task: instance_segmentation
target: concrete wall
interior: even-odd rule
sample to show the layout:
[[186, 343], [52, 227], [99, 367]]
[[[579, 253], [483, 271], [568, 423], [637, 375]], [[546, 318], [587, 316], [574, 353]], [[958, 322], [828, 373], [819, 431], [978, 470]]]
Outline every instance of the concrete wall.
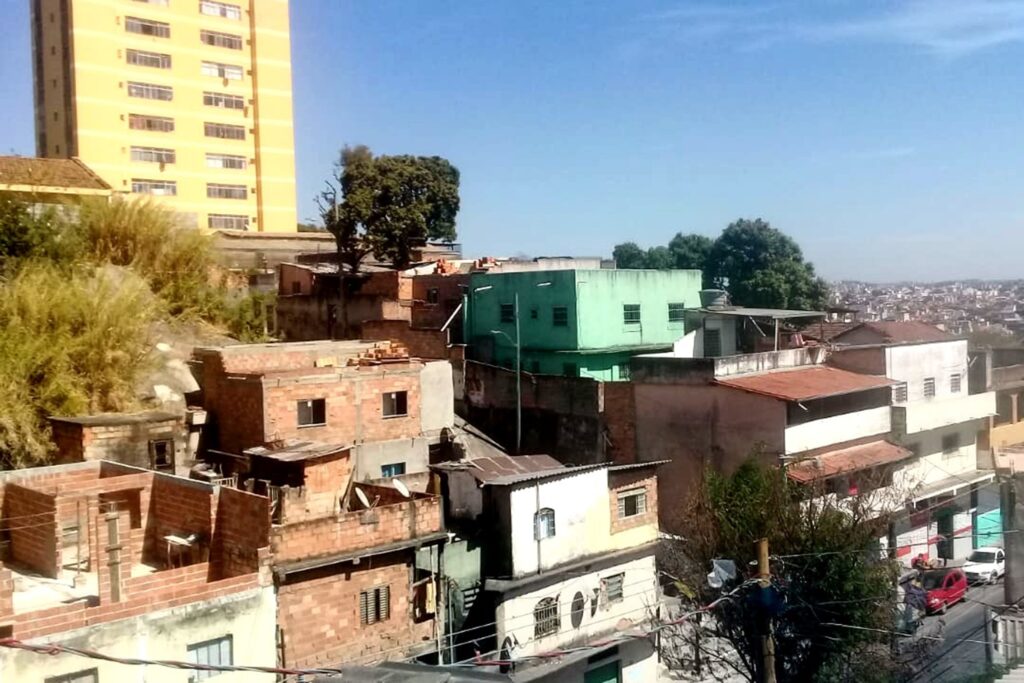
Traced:
[[921, 344], [890, 346], [885, 349], [886, 361], [886, 374], [889, 378], [907, 383], [909, 401], [925, 400], [924, 393], [924, 379], [930, 377], [935, 379], [935, 398], [956, 395], [951, 390], [951, 376], [956, 375], [961, 378], [961, 387], [960, 394], [966, 394], [968, 389], [967, 360], [967, 340], [954, 340], [952, 341]]
[[888, 405], [834, 416], [787, 427], [785, 431], [785, 453], [789, 455], [811, 450], [834, 444], [851, 441], [872, 435], [887, 436], [891, 428], [891, 410]]
[[[500, 311], [502, 304], [513, 304], [515, 291], [519, 293], [520, 331], [523, 350], [578, 349], [577, 300], [575, 270], [533, 271], [492, 274], [473, 274], [470, 282], [466, 320], [467, 342], [476, 347], [482, 340], [494, 338], [490, 330], [500, 330], [515, 339], [515, 324], [501, 322]], [[552, 308], [560, 306], [567, 307], [567, 322], [565, 326], [554, 326]], [[488, 285], [492, 289], [481, 291], [474, 291]], [[552, 284], [540, 288], [536, 285], [547, 282]]]
[[653, 645], [647, 640], [639, 639], [625, 642], [618, 646], [617, 654], [612, 654], [607, 658], [602, 658], [600, 654], [594, 656], [591, 663], [588, 658], [576, 659], [554, 671], [545, 674], [544, 683], [579, 683], [584, 680], [587, 672], [601, 668], [606, 664], [613, 662], [617, 663], [621, 683], [647, 683], [658, 680], [659, 670], [658, 654]]
[[[169, 609], [157, 610], [131, 617], [35, 639], [35, 643], [52, 643], [98, 651], [108, 655], [132, 658], [187, 660], [188, 645], [231, 635], [234, 663], [271, 667], [276, 666], [276, 601], [273, 587], [267, 586]], [[0, 654], [0, 679], [7, 681], [38, 681], [96, 668], [99, 681], [144, 680], [148, 683], [180, 683], [188, 678], [187, 672], [161, 667], [128, 667], [124, 665], [68, 655], [49, 657], [30, 652], [5, 648]], [[216, 680], [228, 683], [254, 680], [254, 673], [219, 673]]]
[[[918, 486], [924, 486], [968, 472], [974, 471], [977, 467], [977, 450], [976, 446], [977, 426], [970, 422], [902, 437], [899, 441], [921, 455], [894, 474], [894, 484], [912, 493]], [[948, 454], [942, 453], [942, 441], [944, 436], [958, 434], [961, 447], [954, 453]]]
[[417, 437], [413, 438], [363, 443], [353, 448], [355, 468], [355, 481], [366, 481], [382, 478], [381, 466], [396, 463], [404, 463], [406, 474], [426, 472], [429, 461], [429, 446], [435, 440], [431, 437]]
[[420, 385], [421, 407], [420, 416], [422, 433], [428, 433], [438, 431], [446, 427], [450, 428], [454, 423], [454, 406], [452, 368], [448, 360], [424, 363], [420, 375]]

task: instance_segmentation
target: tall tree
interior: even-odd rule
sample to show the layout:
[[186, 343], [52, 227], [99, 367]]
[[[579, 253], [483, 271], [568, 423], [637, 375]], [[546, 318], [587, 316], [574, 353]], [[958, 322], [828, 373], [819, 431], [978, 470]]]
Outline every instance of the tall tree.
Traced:
[[624, 269], [638, 269], [646, 267], [646, 253], [634, 242], [626, 242], [617, 245], [614, 247], [612, 256], [617, 268]]
[[455, 220], [460, 206], [459, 191], [459, 172], [451, 163], [440, 157], [374, 155], [366, 146], [344, 147], [332, 177], [317, 199], [325, 227], [335, 236], [340, 261], [356, 272], [368, 253], [401, 269], [410, 265], [412, 248], [431, 239], [452, 240], [456, 238]]
[[675, 266], [672, 254], [667, 247], [661, 246], [649, 248], [645, 256], [645, 268], [665, 270], [673, 269]]
[[669, 241], [668, 248], [674, 258], [674, 269], [697, 269], [702, 271], [703, 281], [704, 286], [710, 286], [710, 279], [708, 273], [708, 258], [714, 243], [712, 239], [706, 236], [697, 234], [689, 234], [685, 235], [679, 232]]
[[729, 225], [715, 242], [708, 256], [709, 274], [713, 284], [727, 289], [736, 303], [747, 306], [819, 310], [827, 304], [828, 288], [823, 279], [817, 276], [811, 263], [805, 261], [800, 248], [794, 240], [760, 219], [751, 220], [741, 219]]

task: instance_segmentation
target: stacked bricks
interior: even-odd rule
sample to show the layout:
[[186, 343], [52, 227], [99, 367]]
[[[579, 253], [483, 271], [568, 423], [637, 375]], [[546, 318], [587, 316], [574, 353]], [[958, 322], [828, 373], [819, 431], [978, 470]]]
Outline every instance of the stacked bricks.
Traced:
[[[652, 525], [658, 529], [658, 517], [657, 476], [648, 468], [617, 472], [609, 471], [609, 494], [611, 517], [611, 533], [617, 533], [625, 530], [647, 525]], [[643, 488], [646, 493], [646, 500], [645, 513], [622, 519], [618, 518], [618, 494], [624, 491]]]
[[380, 320], [378, 321], [365, 321], [361, 327], [361, 336], [367, 339], [376, 340], [388, 340], [400, 344], [408, 350], [408, 354], [417, 358], [448, 359], [448, 337], [447, 333], [438, 329], [415, 328], [402, 321]]

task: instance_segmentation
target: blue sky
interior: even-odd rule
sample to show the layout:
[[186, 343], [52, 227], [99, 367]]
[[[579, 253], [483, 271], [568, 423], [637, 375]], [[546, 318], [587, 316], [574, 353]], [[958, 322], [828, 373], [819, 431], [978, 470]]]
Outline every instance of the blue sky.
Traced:
[[[613, 244], [630, 239], [646, 246], [665, 243], [676, 231], [716, 234], [735, 217], [762, 217], [796, 238], [822, 274], [831, 279], [941, 279], [953, 277], [1024, 277], [1024, 143], [1024, 0], [741, 2], [675, 2], [291, 0], [299, 218], [314, 216], [313, 198], [342, 144], [365, 144], [378, 153], [438, 154], [449, 158], [462, 172], [461, 240], [468, 255], [610, 254]], [[0, 100], [4, 106], [0, 151], [33, 154], [28, 2], [0, 0], [5, 19], [0, 54]]]

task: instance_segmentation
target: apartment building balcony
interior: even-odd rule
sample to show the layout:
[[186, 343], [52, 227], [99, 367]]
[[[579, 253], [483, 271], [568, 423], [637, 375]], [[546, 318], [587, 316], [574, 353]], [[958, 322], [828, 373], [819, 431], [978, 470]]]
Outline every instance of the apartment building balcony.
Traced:
[[937, 429], [967, 422], [984, 419], [996, 414], [996, 395], [994, 391], [975, 394], [967, 394], [951, 397], [909, 402], [892, 406], [892, 423], [893, 431], [899, 434], [906, 435]]
[[882, 406], [819, 419], [787, 427], [784, 434], [785, 454], [790, 455], [875, 435], [888, 434], [891, 428], [891, 412], [889, 406]]

